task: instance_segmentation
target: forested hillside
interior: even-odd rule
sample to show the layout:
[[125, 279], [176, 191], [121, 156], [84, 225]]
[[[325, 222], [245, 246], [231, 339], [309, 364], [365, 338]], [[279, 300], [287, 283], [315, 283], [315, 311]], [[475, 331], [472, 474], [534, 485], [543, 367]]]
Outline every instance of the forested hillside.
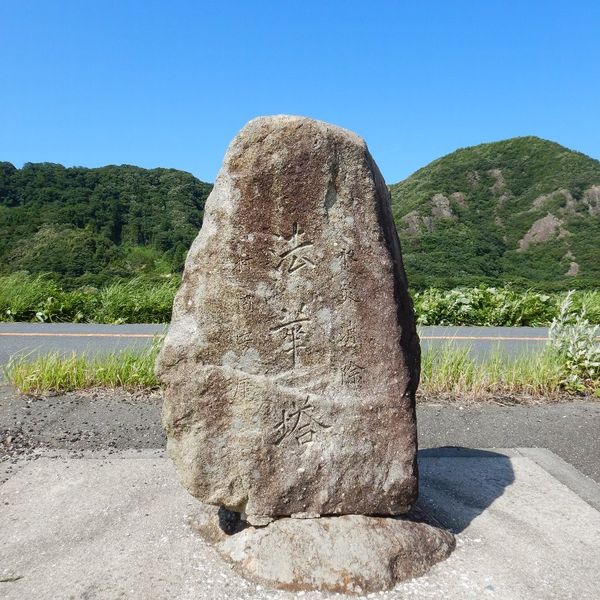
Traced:
[[494, 284], [506, 282], [547, 288], [596, 287], [600, 284], [600, 162], [552, 142], [533, 137], [522, 137], [458, 150], [431, 163], [400, 183], [391, 186], [394, 216], [402, 241], [405, 264], [413, 287], [475, 285], [484, 282]]
[[[600, 162], [551, 142], [532, 137], [523, 137], [462, 149], [436, 160], [398, 184], [391, 185], [394, 217], [401, 237], [406, 268], [412, 288], [515, 284], [519, 286], [552, 289], [600, 287]], [[32, 274], [49, 273], [65, 286], [96, 285], [143, 275], [155, 276], [181, 272], [187, 250], [201, 226], [204, 202], [212, 186], [185, 172], [172, 169], [143, 169], [131, 166], [109, 166], [95, 169], [69, 168], [50, 163], [26, 164], [21, 170], [6, 162], [0, 164], [0, 274], [24, 270]]]
[[53, 273], [65, 285], [100, 284], [116, 278], [179, 272], [190, 244], [201, 226], [204, 202], [212, 186], [198, 180], [190, 174], [173, 169], [143, 169], [132, 166], [108, 166], [100, 168], [68, 168], [52, 163], [26, 164], [21, 170], [4, 161], [0, 166], [0, 272], [27, 271], [31, 273]]

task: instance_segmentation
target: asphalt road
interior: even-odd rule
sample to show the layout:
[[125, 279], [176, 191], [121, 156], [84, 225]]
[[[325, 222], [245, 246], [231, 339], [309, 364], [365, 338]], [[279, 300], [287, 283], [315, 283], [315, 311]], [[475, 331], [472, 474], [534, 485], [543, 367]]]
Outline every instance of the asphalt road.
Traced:
[[[10, 386], [0, 385], [0, 482], [11, 474], [16, 459], [30, 454], [35, 449], [65, 450], [79, 455], [86, 450], [106, 450], [110, 452], [128, 449], [163, 448], [166, 440], [160, 423], [161, 394], [138, 393], [134, 395], [121, 391], [96, 391], [64, 394], [42, 398], [32, 398], [16, 393]], [[600, 427], [600, 402], [580, 401], [507, 406], [486, 402], [466, 404], [452, 403], [418, 403], [417, 410], [419, 445], [422, 449], [436, 447], [453, 446], [469, 448], [499, 448], [536, 447], [548, 449], [600, 484], [600, 444], [597, 437]]]
[[[66, 353], [76, 352], [97, 353], [116, 351], [129, 347], [143, 348], [152, 343], [152, 340], [166, 332], [166, 325], [136, 324], [120, 325], [74, 324], [0, 323], [0, 365], [5, 364], [13, 354], [21, 353], [43, 353], [55, 350]], [[449, 343], [458, 346], [469, 347], [472, 355], [477, 357], [484, 356], [497, 347], [512, 355], [528, 352], [545, 344], [548, 328], [514, 327], [421, 327], [420, 332], [423, 350]]]

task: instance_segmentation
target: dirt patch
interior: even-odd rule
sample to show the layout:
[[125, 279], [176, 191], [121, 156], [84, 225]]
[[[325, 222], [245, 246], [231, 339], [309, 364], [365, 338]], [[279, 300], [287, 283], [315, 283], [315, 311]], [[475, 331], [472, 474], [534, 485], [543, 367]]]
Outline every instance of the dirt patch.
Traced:
[[481, 179], [479, 172], [475, 171], [471, 171], [466, 174], [467, 179], [469, 183], [472, 188], [476, 188], [478, 185]]
[[449, 200], [445, 195], [439, 193], [432, 196], [432, 204], [431, 215], [433, 219], [455, 219], [456, 217], [452, 211]]
[[567, 276], [574, 276], [578, 275], [580, 268], [578, 263], [574, 261], [571, 261], [570, 264], [569, 268], [565, 274]]
[[404, 223], [406, 232], [412, 235], [415, 235], [419, 233], [421, 228], [424, 223], [423, 219], [416, 210], [412, 210], [401, 218], [402, 222]]
[[[411, 211], [402, 217], [402, 221], [405, 227], [405, 231], [412, 235], [416, 235], [423, 229], [431, 232], [435, 227], [435, 222], [441, 220], [456, 220], [457, 218], [451, 207], [449, 198], [439, 192], [431, 198], [431, 216], [421, 215], [415, 210]], [[455, 192], [451, 197], [462, 206], [465, 206], [464, 195], [459, 192]]]
[[600, 407], [600, 399], [591, 394], [569, 394], [561, 392], [545, 395], [537, 395], [526, 393], [513, 393], [491, 392], [467, 394], [443, 393], [431, 393], [418, 390], [417, 395], [417, 404], [457, 405], [470, 406], [484, 404], [490, 404], [502, 406], [512, 406], [521, 405], [526, 406], [556, 404], [570, 404], [580, 402], [597, 402]]
[[450, 199], [451, 199], [455, 202], [462, 208], [466, 208], [467, 205], [466, 198], [465, 194], [461, 192], [455, 192], [451, 194], [450, 195]]

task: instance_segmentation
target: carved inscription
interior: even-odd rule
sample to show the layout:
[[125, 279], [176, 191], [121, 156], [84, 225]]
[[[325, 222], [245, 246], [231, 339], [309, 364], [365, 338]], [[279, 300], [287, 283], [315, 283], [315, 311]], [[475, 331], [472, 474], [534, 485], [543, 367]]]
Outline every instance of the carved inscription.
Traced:
[[356, 302], [360, 302], [360, 299], [356, 293], [355, 290], [351, 289], [349, 285], [345, 281], [340, 287], [340, 294], [342, 302], [349, 300]]
[[349, 387], [357, 387], [361, 384], [363, 380], [364, 368], [359, 366], [352, 362], [350, 362], [343, 366], [341, 370], [341, 374], [342, 384]]
[[285, 240], [285, 248], [280, 252], [276, 254], [277, 262], [275, 266], [280, 272], [284, 272], [293, 273], [305, 267], [310, 266], [316, 266], [309, 256], [310, 249], [313, 245], [311, 242], [303, 240], [304, 232], [297, 223], [294, 222], [291, 235], [288, 239], [281, 235], [276, 236]]
[[234, 399], [244, 401], [247, 399], [247, 396], [250, 389], [250, 383], [248, 379], [239, 379], [234, 382], [233, 387], [232, 394]]
[[[355, 302], [359, 302], [362, 300], [351, 286], [347, 280], [343, 279], [339, 286], [340, 295], [342, 302], [346, 302], [348, 300]], [[339, 251], [337, 255], [342, 271], [348, 271], [351, 262], [355, 260], [355, 253], [353, 249], [344, 248]]]
[[344, 270], [348, 269], [350, 261], [354, 259], [354, 250], [350, 249], [343, 249], [338, 256], [340, 259], [341, 265]]
[[249, 331], [242, 329], [236, 329], [233, 334], [233, 339], [237, 346], [247, 346], [251, 344], [253, 339], [251, 334]]
[[247, 311], [252, 311], [254, 308], [254, 303], [255, 299], [254, 295], [250, 294], [245, 294], [238, 297], [237, 301], [238, 307], [238, 311], [242, 312]]
[[303, 344], [307, 334], [305, 327], [312, 320], [305, 314], [305, 306], [303, 303], [297, 312], [293, 313], [285, 312], [282, 318], [282, 322], [270, 330], [275, 334], [279, 334], [283, 336], [283, 351], [291, 355], [293, 367], [298, 361], [299, 351], [306, 348]]
[[310, 402], [309, 395], [303, 401], [293, 402], [291, 409], [283, 409], [281, 412], [281, 420], [276, 424], [275, 431], [277, 436], [274, 442], [277, 446], [287, 438], [294, 438], [299, 446], [310, 443], [319, 429], [327, 429], [331, 426], [322, 422], [315, 414], [315, 406]]
[[354, 321], [350, 321], [347, 327], [342, 330], [338, 338], [339, 345], [349, 348], [354, 348], [358, 345], [357, 338], [356, 326]]
[[244, 252], [240, 252], [235, 259], [234, 268], [235, 272], [240, 274], [246, 271], [249, 267], [251, 260], [250, 256]]

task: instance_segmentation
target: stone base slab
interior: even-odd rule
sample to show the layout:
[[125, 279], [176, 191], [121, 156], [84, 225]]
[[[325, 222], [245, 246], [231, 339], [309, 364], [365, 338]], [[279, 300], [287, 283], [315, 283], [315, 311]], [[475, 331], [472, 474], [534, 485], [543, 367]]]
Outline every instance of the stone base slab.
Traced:
[[233, 564], [242, 575], [269, 587], [293, 591], [314, 590], [353, 594], [360, 594], [391, 589], [399, 582], [423, 575], [435, 564], [447, 558], [455, 547], [455, 537], [446, 530], [417, 519], [419, 515], [412, 515], [410, 519], [353, 515], [313, 518], [281, 518], [263, 527], [245, 526], [243, 522], [234, 520], [234, 514], [208, 506], [196, 524], [201, 534], [216, 547], [221, 556]]

